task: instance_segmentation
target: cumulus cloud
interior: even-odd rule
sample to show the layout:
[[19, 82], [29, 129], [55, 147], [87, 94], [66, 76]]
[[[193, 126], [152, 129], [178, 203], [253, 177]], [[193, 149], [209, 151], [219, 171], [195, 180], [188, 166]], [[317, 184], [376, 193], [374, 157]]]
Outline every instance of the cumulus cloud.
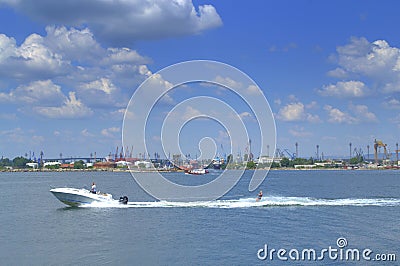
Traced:
[[383, 102], [383, 106], [388, 109], [400, 109], [400, 100], [396, 98], [392, 97], [390, 97], [384, 100], [386, 101]]
[[95, 135], [89, 132], [89, 130], [85, 128], [85, 130], [84, 128], [81, 132], [81, 135], [85, 137], [94, 137]]
[[285, 106], [280, 109], [278, 114], [278, 118], [284, 121], [298, 121], [303, 119], [304, 115], [304, 105], [301, 103], [292, 103]]
[[337, 67], [339, 68], [337, 68], [333, 70], [328, 71], [327, 75], [333, 77], [338, 78], [346, 78], [348, 75], [344, 69]]
[[342, 78], [350, 76], [356, 76], [360, 78], [366, 78], [375, 82], [383, 93], [400, 92], [400, 49], [396, 47], [392, 47], [386, 40], [378, 40], [370, 42], [364, 37], [359, 38], [353, 37], [347, 45], [337, 47], [337, 55], [332, 56], [339, 66], [335, 69], [328, 72], [328, 75], [335, 77]]
[[260, 95], [262, 93], [258, 87], [254, 85], [250, 85], [246, 88], [246, 92], [251, 95]]
[[126, 107], [126, 100], [122, 95], [120, 91], [110, 79], [106, 78], [100, 78], [100, 79], [85, 83], [82, 84], [77, 87], [77, 94], [80, 98], [84, 99], [85, 104], [91, 107], [106, 107], [110, 106], [117, 107]]
[[60, 75], [67, 72], [70, 69], [68, 61], [63, 60], [62, 55], [57, 53], [47, 46], [42, 36], [35, 34], [28, 36], [22, 44], [18, 47], [14, 38], [1, 34], [0, 35], [0, 51], [5, 51], [0, 54], [0, 77], [10, 77], [16, 79], [36, 78], [43, 79], [51, 78], [55, 75]]
[[349, 114], [342, 111], [337, 108], [333, 108], [332, 106], [328, 105], [327, 104], [324, 108], [324, 110], [328, 112], [329, 117], [328, 122], [333, 123], [340, 123], [353, 124], [357, 122], [356, 118], [349, 115]]
[[41, 80], [32, 82], [27, 85], [20, 85], [15, 89], [8, 93], [0, 93], [0, 101], [8, 101], [16, 103], [32, 105], [37, 104], [44, 106], [54, 105], [61, 104], [65, 99], [65, 97], [61, 90], [60, 86], [55, 84], [50, 80]]
[[247, 112], [243, 112], [239, 114], [239, 117], [242, 119], [249, 118], [250, 119], [254, 117], [250, 114], [252, 113]]
[[356, 98], [366, 96], [368, 93], [368, 89], [364, 83], [360, 81], [348, 81], [344, 82], [340, 81], [335, 84], [332, 84], [325, 86], [320, 90], [317, 92], [322, 96], [331, 96], [341, 98]]
[[182, 117], [181, 115], [183, 121], [187, 121], [195, 117], [201, 116], [203, 114], [200, 111], [190, 106], [187, 106], [183, 115], [182, 113]]
[[342, 111], [329, 105], [325, 105], [324, 109], [328, 114], [329, 117], [328, 122], [333, 123], [358, 124], [356, 123], [364, 122], [366, 123], [377, 122], [378, 120], [375, 114], [369, 110], [368, 106], [364, 105], [357, 105], [349, 104], [349, 112]]
[[43, 39], [43, 44], [53, 51], [61, 56], [66, 60], [72, 60], [80, 62], [93, 61], [97, 61], [97, 58], [102, 56], [104, 53], [104, 49], [100, 45], [95, 39], [93, 33], [87, 28], [79, 30], [74, 28], [69, 29], [64, 26], [57, 27], [53, 26], [46, 26], [46, 35]]
[[[240, 82], [233, 79], [229, 77], [223, 77], [218, 75], [214, 80], [217, 83], [221, 84], [230, 88], [237, 89], [242, 88], [243, 84]], [[254, 88], [250, 88], [250, 91], [254, 91]]]
[[115, 137], [115, 134], [120, 132], [122, 130], [118, 127], [109, 127], [111, 128], [106, 128], [101, 130], [101, 134], [106, 137]]
[[[45, 107], [58, 108], [67, 102], [69, 107], [74, 106], [68, 96], [70, 92], [74, 92], [74, 99], [79, 98], [79, 103], [88, 108], [102, 108], [112, 109], [125, 107], [131, 95], [132, 86], [139, 84], [147, 77], [152, 74], [146, 64], [151, 61], [134, 50], [127, 48], [103, 48], [96, 40], [92, 32], [88, 28], [80, 29], [50, 26], [46, 28], [46, 33], [43, 37], [35, 33], [29, 36], [18, 46], [13, 38], [0, 33], [0, 77], [2, 81], [3, 91], [0, 95], [0, 102], [8, 102], [24, 106], [18, 110], [29, 112], [35, 107], [35, 113], [43, 114], [49, 118], [53, 117]], [[165, 89], [172, 85], [157, 75], [152, 79], [156, 82], [161, 82]], [[163, 100], [173, 103], [171, 96], [165, 96]], [[79, 111], [74, 113], [81, 117]], [[91, 112], [84, 112], [86, 116]]]
[[121, 72], [129, 72], [124, 76], [144, 76], [143, 69], [151, 60], [128, 48], [104, 48], [96, 41], [92, 32], [87, 28], [79, 30], [74, 28], [70, 28], [62, 27], [46, 27], [46, 35], [42, 36], [35, 34], [28, 36], [20, 46], [17, 45], [15, 39], [0, 33], [0, 77], [22, 80], [46, 79], [61, 78], [67, 81], [72, 82], [78, 78], [78, 81], [94, 79], [104, 75], [120, 77]]
[[221, 26], [222, 21], [215, 8], [211, 5], [201, 5], [196, 8], [193, 4], [191, 0], [175, 0], [171, 1], [161, 0], [111, 1], [98, 1], [94, 0], [80, 1], [60, 1], [39, 0], [34, 2], [18, 0], [5, 0], [3, 2], [35, 19], [37, 19], [49, 24], [62, 24], [72, 26], [78, 26], [87, 25], [96, 35], [112, 44], [130, 44], [134, 41], [142, 39], [155, 39], [186, 35], [197, 34], [209, 29]]
[[398, 48], [392, 47], [384, 40], [378, 40], [371, 43], [365, 38], [357, 38], [353, 37], [347, 45], [338, 47], [337, 49], [339, 65], [345, 70], [350, 72], [362, 74], [372, 77], [380, 77], [386, 75], [386, 73], [399, 70], [399, 60], [400, 52]]
[[315, 101], [313, 101], [311, 102], [305, 106], [307, 109], [314, 109], [319, 108], [318, 103]]
[[149, 59], [141, 55], [136, 51], [128, 48], [107, 48], [108, 56], [103, 59], [102, 62], [103, 63], [107, 65], [111, 65], [132, 64], [140, 64], [149, 63], [150, 61]]
[[352, 105], [351, 103], [350, 108], [356, 117], [357, 117], [358, 121], [369, 122], [377, 122], [377, 118], [375, 114], [369, 111], [368, 107], [365, 105]]
[[319, 122], [320, 122], [320, 119], [318, 115], [313, 115], [305, 111], [305, 107], [303, 103], [299, 102], [293, 102], [295, 103], [290, 103], [282, 107], [279, 111], [276, 117], [280, 120], [289, 122], [300, 121], [306, 121], [314, 123]]
[[77, 99], [74, 92], [69, 92], [69, 98], [66, 99], [63, 105], [55, 107], [34, 107], [33, 110], [38, 114], [45, 117], [50, 118], [54, 118], [58, 119], [63, 118], [69, 119], [70, 118], [82, 118], [91, 116], [93, 113], [93, 111], [82, 103], [81, 101]]

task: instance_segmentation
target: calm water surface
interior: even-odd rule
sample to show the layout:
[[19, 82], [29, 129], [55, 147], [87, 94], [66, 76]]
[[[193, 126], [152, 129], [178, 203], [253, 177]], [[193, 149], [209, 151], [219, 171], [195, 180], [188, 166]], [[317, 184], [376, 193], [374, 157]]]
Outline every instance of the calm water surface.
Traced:
[[[255, 203], [256, 192], [247, 192], [251, 172], [246, 173], [234, 189], [221, 200], [213, 202], [195, 202], [185, 204], [158, 202], [141, 190], [129, 173], [92, 172], [30, 173], [0, 173], [1, 203], [0, 221], [1, 265], [194, 265], [282, 265], [296, 262], [290, 261], [282, 262], [276, 258], [262, 261], [257, 258], [257, 251], [267, 244], [269, 248], [299, 249], [311, 248], [318, 251], [331, 246], [337, 248], [336, 241], [340, 236], [347, 239], [347, 248], [370, 249], [377, 253], [396, 253], [397, 261], [386, 265], [400, 265], [400, 171], [271, 171], [261, 187], [265, 196], [262, 203]], [[49, 188], [58, 186], [80, 187], [89, 186], [93, 180], [97, 183], [98, 189], [111, 193], [117, 198], [122, 195], [128, 195], [132, 204], [123, 208], [116, 206], [96, 206], [81, 208], [66, 207], [49, 192]], [[168, 178], [184, 183], [199, 184], [199, 178], [212, 178], [212, 175], [196, 177], [173, 173]], [[326, 259], [322, 262], [297, 261], [297, 265], [311, 264], [316, 265], [344, 265], [343, 261]], [[351, 263], [357, 265], [374, 264], [361, 261]], [[134, 202], [145, 202], [144, 206]]]

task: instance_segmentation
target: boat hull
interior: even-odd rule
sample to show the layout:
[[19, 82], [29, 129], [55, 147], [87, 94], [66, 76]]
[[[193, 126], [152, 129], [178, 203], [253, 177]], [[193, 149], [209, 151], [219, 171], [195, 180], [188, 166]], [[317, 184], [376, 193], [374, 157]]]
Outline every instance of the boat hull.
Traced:
[[94, 202], [114, 202], [111, 194], [95, 194], [85, 189], [63, 188], [56, 188], [49, 191], [60, 201], [65, 204], [73, 207], [78, 206], [90, 204]]

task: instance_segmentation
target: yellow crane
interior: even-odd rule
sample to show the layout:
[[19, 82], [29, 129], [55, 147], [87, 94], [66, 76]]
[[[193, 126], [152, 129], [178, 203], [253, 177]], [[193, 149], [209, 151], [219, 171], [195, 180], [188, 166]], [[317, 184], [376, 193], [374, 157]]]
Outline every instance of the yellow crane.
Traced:
[[378, 147], [383, 147], [384, 149], [384, 153], [386, 157], [386, 159], [390, 159], [388, 158], [390, 157], [387, 151], [387, 144], [385, 144], [380, 140], [376, 140], [375, 138], [374, 145], [374, 155], [375, 163], [378, 163]]

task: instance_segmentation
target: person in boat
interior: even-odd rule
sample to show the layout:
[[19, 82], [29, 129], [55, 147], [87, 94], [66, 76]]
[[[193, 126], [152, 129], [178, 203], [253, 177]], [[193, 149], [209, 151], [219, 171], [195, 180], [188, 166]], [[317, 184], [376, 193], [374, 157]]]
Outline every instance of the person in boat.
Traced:
[[94, 194], [96, 194], [97, 193], [95, 181], [94, 183], [93, 181], [90, 192]]
[[262, 199], [263, 193], [261, 189], [257, 196], [256, 201], [260, 201]]

